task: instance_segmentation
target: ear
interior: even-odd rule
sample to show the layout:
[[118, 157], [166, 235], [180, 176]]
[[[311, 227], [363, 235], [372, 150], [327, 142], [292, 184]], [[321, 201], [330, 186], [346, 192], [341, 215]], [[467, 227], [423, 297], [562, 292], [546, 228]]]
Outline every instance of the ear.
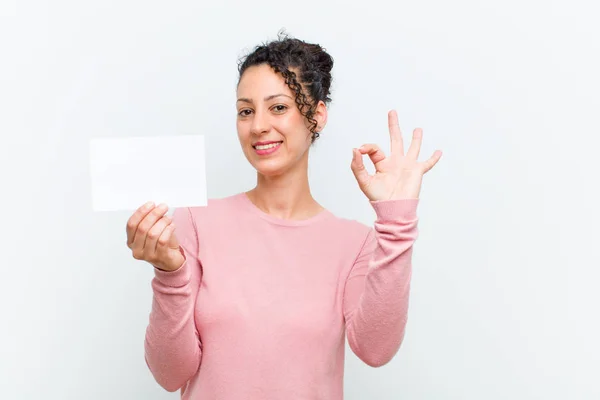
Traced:
[[328, 112], [327, 108], [324, 102], [323, 101], [319, 101], [316, 108], [315, 113], [313, 118], [317, 121], [317, 131], [320, 132], [325, 128], [327, 122]]

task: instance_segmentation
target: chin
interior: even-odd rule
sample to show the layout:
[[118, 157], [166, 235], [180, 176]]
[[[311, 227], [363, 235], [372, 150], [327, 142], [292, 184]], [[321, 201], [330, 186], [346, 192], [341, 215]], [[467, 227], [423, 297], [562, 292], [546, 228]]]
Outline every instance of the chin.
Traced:
[[271, 159], [273, 160], [252, 160], [251, 163], [257, 172], [262, 175], [268, 177], [273, 177], [281, 175], [289, 169], [289, 165], [281, 160]]

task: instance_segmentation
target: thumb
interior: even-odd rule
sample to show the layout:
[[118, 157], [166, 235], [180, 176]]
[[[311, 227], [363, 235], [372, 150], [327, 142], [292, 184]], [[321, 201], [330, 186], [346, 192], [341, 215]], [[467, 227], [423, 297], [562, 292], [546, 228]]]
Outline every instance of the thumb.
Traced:
[[171, 232], [167, 245], [167, 247], [172, 251], [176, 251], [171, 253], [173, 255], [172, 257], [176, 258], [178, 263], [182, 262], [179, 256], [175, 257], [174, 254], [180, 254], [185, 263], [186, 257], [187, 259], [184, 248], [179, 242], [176, 236], [176, 231], [175, 233], [176, 228], [174, 223], [171, 223], [168, 228]]
[[172, 223], [165, 229], [168, 230], [169, 239], [168, 237], [167, 248], [172, 249], [179, 250], [180, 245], [176, 235], [176, 227], [174, 222], [170, 222]]
[[355, 148], [353, 150], [353, 158], [351, 164], [351, 168], [356, 179], [360, 187], [362, 188], [366, 187], [369, 181], [370, 177], [367, 171], [363, 162], [363, 157], [359, 150]]

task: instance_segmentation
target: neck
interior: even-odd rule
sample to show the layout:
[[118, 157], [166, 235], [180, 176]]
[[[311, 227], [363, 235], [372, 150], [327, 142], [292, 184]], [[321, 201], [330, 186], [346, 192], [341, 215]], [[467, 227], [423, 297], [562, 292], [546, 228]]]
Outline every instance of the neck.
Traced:
[[309, 218], [319, 213], [323, 209], [312, 196], [309, 185], [307, 168], [295, 168], [281, 175], [275, 176], [265, 176], [261, 174], [257, 174], [257, 183], [256, 187], [246, 193], [248, 197], [258, 208], [267, 213], [281, 219], [298, 220]]

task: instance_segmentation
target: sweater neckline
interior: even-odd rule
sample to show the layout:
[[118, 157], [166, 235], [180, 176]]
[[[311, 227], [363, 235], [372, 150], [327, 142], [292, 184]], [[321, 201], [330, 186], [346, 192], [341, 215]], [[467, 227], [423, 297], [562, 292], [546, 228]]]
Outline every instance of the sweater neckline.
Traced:
[[333, 215], [329, 210], [324, 209], [314, 216], [300, 220], [296, 220], [279, 218], [265, 212], [256, 206], [249, 198], [245, 192], [240, 192], [237, 196], [242, 204], [253, 213], [263, 219], [269, 222], [277, 225], [294, 227], [292, 226], [307, 226], [327, 218]]

